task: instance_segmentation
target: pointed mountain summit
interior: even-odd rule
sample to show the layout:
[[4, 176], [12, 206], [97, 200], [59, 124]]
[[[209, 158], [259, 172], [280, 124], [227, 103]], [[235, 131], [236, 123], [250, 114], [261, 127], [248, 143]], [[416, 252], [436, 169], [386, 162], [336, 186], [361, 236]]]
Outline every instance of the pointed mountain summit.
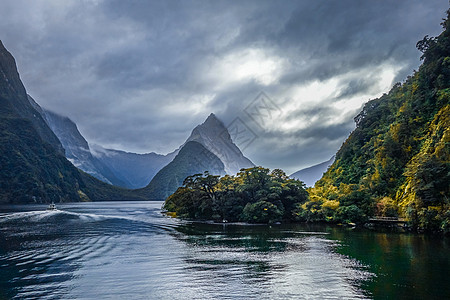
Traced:
[[205, 122], [194, 128], [190, 136], [186, 141], [185, 144], [191, 141], [197, 142], [203, 145], [208, 150], [218, 157], [223, 162], [226, 173], [232, 175], [237, 173], [240, 169], [253, 167], [254, 165], [249, 159], [244, 156], [239, 148], [234, 144], [228, 131], [223, 122], [218, 119], [215, 114], [211, 113], [205, 121]]
[[236, 174], [240, 169], [245, 168], [254, 167], [253, 163], [243, 155], [239, 148], [234, 144], [227, 129], [221, 121], [213, 113], [208, 116], [205, 122], [195, 127], [189, 137], [179, 150], [175, 151], [176, 155], [173, 161], [159, 171], [154, 177], [148, 186], [141, 190], [146, 198], [163, 200], [176, 191], [177, 188], [181, 186], [185, 178], [189, 176], [207, 171], [212, 175]]

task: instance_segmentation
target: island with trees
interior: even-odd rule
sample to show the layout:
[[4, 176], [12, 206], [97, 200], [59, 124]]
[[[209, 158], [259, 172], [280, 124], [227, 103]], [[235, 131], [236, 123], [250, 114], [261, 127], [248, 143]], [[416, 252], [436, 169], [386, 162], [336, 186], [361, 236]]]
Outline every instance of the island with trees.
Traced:
[[220, 177], [207, 172], [187, 177], [181, 187], [165, 200], [164, 209], [183, 219], [210, 220], [222, 222], [274, 223], [284, 221], [296, 221], [298, 208], [309, 199], [303, 182], [288, 177], [282, 170], [278, 169], [271, 171], [267, 168], [253, 167], [254, 168], [243, 169], [234, 176], [227, 175]]
[[422, 53], [423, 62], [418, 71], [404, 81], [396, 83], [388, 93], [367, 103], [355, 119], [356, 127], [337, 153], [335, 161], [313, 187], [306, 190], [302, 182], [290, 178], [282, 171], [277, 169], [272, 171], [261, 167], [243, 169], [235, 176], [218, 177], [205, 173], [188, 177], [180, 188], [166, 200], [164, 208], [182, 218], [239, 221], [254, 223], [270, 223], [282, 221], [346, 223], [365, 223], [372, 218], [403, 218], [410, 228], [422, 231], [450, 233], [450, 23], [448, 10], [446, 19], [442, 21], [443, 31], [438, 37], [426, 37], [417, 43], [417, 47]]

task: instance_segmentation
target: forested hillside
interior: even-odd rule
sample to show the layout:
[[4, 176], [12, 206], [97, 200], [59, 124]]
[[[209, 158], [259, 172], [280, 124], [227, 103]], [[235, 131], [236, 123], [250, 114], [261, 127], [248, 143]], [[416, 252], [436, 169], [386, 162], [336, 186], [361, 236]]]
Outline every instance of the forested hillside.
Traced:
[[20, 79], [13, 56], [8, 52], [0, 41], [0, 203], [59, 202], [99, 200], [111, 200], [144, 199], [133, 191], [117, 188], [99, 181], [74, 167], [64, 156], [64, 150], [59, 141], [37, 111], [33, 108], [28, 100], [26, 91]]
[[442, 23], [444, 30], [438, 37], [432, 38], [427, 36], [417, 43], [417, 49], [424, 53], [421, 58], [423, 62], [418, 71], [401, 83], [396, 83], [389, 93], [368, 102], [355, 120], [357, 127], [341, 147], [336, 156], [336, 161], [310, 191], [310, 201], [304, 204], [299, 212], [299, 217], [306, 221], [343, 219], [355, 222], [362, 221], [371, 216], [403, 216], [416, 228], [427, 230], [437, 230], [450, 231], [450, 103], [450, 41], [449, 18]]

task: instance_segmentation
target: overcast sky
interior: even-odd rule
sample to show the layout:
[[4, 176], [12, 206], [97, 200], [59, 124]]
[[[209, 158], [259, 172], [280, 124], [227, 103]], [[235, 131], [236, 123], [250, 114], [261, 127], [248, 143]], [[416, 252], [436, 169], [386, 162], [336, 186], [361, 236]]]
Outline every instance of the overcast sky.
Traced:
[[[365, 102], [387, 92], [395, 82], [402, 81], [418, 67], [420, 54], [415, 47], [416, 42], [426, 35], [435, 36], [441, 32], [440, 23], [449, 5], [447, 0], [335, 1], [134, 1], [71, 0], [35, 1], [1, 0], [0, 5], [0, 39], [16, 59], [21, 77], [29, 94], [42, 106], [74, 120], [89, 143], [139, 153], [150, 152], [169, 153], [183, 143], [193, 128], [213, 112], [227, 125], [244, 128], [247, 136], [235, 142], [255, 164], [273, 168], [281, 168], [291, 173], [301, 168], [327, 160], [336, 152], [354, 127], [353, 118]], [[255, 109], [259, 107], [261, 112], [256, 118]]]

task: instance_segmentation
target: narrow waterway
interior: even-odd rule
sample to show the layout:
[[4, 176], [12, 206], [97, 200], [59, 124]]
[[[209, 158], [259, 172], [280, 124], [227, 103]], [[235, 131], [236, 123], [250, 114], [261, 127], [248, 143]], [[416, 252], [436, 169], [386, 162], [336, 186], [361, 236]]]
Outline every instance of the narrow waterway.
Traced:
[[57, 211], [46, 211], [44, 206], [0, 207], [0, 299], [234, 299], [301, 299], [442, 298], [450, 298], [450, 288], [447, 275], [450, 271], [450, 247], [448, 238], [390, 232], [383, 232], [318, 225], [243, 226], [195, 224], [164, 217], [160, 212], [161, 202], [102, 202], [58, 205]]

